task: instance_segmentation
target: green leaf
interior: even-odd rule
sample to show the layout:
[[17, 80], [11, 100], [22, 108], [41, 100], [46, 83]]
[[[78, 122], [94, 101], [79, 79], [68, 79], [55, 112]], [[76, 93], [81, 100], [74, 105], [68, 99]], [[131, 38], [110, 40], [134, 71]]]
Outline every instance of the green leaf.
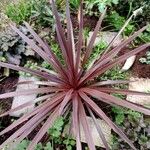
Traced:
[[115, 119], [116, 123], [119, 125], [121, 125], [123, 123], [125, 119], [125, 115], [123, 114], [118, 114]]
[[114, 113], [120, 114], [124, 114], [124, 109], [120, 107], [113, 107], [112, 110]]
[[100, 12], [104, 12], [106, 5], [104, 3], [100, 3], [98, 7], [98, 8]]
[[43, 148], [42, 143], [38, 143], [40, 144], [37, 144], [35, 150], [42, 150]]
[[44, 148], [44, 150], [53, 150], [53, 148], [50, 142], [48, 142]]
[[58, 130], [61, 130], [63, 125], [64, 125], [64, 118], [63, 117], [59, 117], [54, 123], [53, 127]]
[[69, 144], [66, 148], [68, 149], [66, 150], [72, 150], [72, 146], [70, 145]]
[[20, 142], [17, 146], [15, 150], [26, 150], [26, 149], [30, 142], [28, 140], [24, 140]]
[[118, 4], [119, 2], [119, 0], [112, 0], [113, 5], [114, 4]]

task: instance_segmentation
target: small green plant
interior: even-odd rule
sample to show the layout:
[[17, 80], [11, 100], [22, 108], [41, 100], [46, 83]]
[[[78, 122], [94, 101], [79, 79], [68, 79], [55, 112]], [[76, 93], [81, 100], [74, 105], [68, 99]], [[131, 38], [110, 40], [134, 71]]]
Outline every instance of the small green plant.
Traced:
[[54, 26], [53, 27], [54, 22], [53, 15], [51, 9], [48, 5], [48, 1], [46, 0], [29, 0], [32, 6], [31, 16], [30, 18], [35, 20], [35, 23], [42, 27], [51, 27], [53, 30], [51, 31], [54, 31]]
[[52, 44], [51, 43], [51, 48], [54, 54], [58, 57], [62, 64], [64, 64], [64, 59], [59, 46], [57, 43], [53, 42], [51, 42]]
[[70, 137], [66, 138], [63, 142], [63, 144], [67, 145], [66, 146], [66, 149], [68, 150], [72, 150], [73, 148], [76, 144], [75, 140]]
[[52, 127], [48, 130], [48, 134], [52, 136], [51, 137], [54, 144], [55, 143], [61, 144], [62, 140], [61, 135], [63, 129], [64, 123], [64, 118], [62, 117], [58, 117], [60, 118], [56, 119]]
[[26, 20], [27, 21], [31, 15], [32, 7], [30, 1], [21, 0], [17, 3], [11, 3], [8, 5], [7, 6], [5, 12], [5, 13], [10, 19], [18, 24], [19, 24]]
[[112, 69], [105, 72], [105, 75], [104, 73], [102, 77], [101, 75], [101, 80], [117, 80], [115, 79], [123, 80], [127, 79], [128, 75], [128, 74], [129, 73], [125, 72], [120, 73], [120, 69], [121, 69], [119, 65], [117, 66]]
[[134, 121], [138, 120], [141, 116], [141, 114], [135, 111], [130, 110], [123, 108], [118, 107], [114, 107], [113, 106], [112, 111], [115, 115], [115, 122], [119, 125], [123, 125], [124, 122], [126, 117], [128, 117], [129, 120], [132, 121], [130, 120]]
[[20, 142], [15, 149], [18, 150], [25, 150], [29, 144], [31, 142], [27, 140], [24, 140]]
[[87, 64], [86, 65], [85, 67], [87, 67], [92, 64], [93, 60], [96, 60], [94, 59], [98, 58], [98, 56], [99, 56], [103, 53], [101, 52], [105, 52], [104, 51], [107, 46], [107, 43], [105, 41], [101, 41], [100, 43], [93, 48], [93, 52], [92, 52]]
[[70, 6], [72, 10], [78, 10], [78, 9], [80, 5], [80, 0], [70, 0]]
[[139, 60], [141, 63], [149, 65], [150, 63], [150, 51], [147, 51], [146, 54], [146, 56], [139, 59]]
[[66, 149], [68, 150], [72, 150], [72, 149], [75, 145], [76, 144], [75, 140], [71, 137], [70, 137], [67, 135], [64, 136], [66, 137], [62, 137], [62, 133], [65, 123], [65, 121], [63, 117], [60, 117], [56, 119], [52, 127], [48, 130], [48, 134], [50, 135], [52, 142], [53, 147], [55, 144], [64, 145], [65, 145]]
[[85, 40], [87, 40], [87, 39], [89, 36], [90, 28], [86, 27], [83, 29], [83, 35]]
[[47, 27], [51, 27], [53, 30], [54, 32], [54, 26], [51, 25], [54, 24], [54, 21], [51, 9], [48, 5], [47, 6], [48, 2], [47, 0], [32, 0], [24, 1], [26, 0], [21, 0], [17, 3], [12, 3], [7, 6], [5, 10], [5, 14], [13, 21], [18, 24], [24, 23], [22, 22], [25, 21], [30, 21], [34, 20], [35, 23], [39, 25], [37, 26]]
[[0, 56], [0, 61], [5, 62], [6, 62], [6, 58], [2, 56]]
[[[75, 140], [68, 136], [62, 137], [62, 133], [65, 123], [65, 121], [63, 117], [60, 117], [56, 119], [52, 127], [48, 130], [49, 140], [46, 144], [39, 143], [36, 145], [34, 150], [54, 150], [57, 146], [62, 145], [67, 148], [65, 149], [67, 150], [72, 150], [72, 149], [75, 145], [76, 144]], [[30, 143], [30, 141], [26, 139], [22, 141], [15, 147], [15, 150], [26, 150], [26, 149]], [[8, 147], [6, 148], [5, 149], [5, 150], [9, 150], [9, 147]], [[53, 142], [50, 142], [51, 141]]]
[[108, 6], [112, 6], [114, 3], [115, 5], [119, 3], [119, 0], [100, 0], [102, 1], [98, 0], [85, 0], [85, 5], [87, 9], [86, 8], [86, 13], [90, 15], [96, 15], [100, 14], [93, 10], [96, 8], [99, 12], [104, 12], [104, 11], [107, 5]]
[[149, 43], [150, 41], [150, 26], [146, 29], [148, 30], [144, 30], [146, 31], [144, 32], [139, 35], [139, 39], [136, 41], [139, 43]]
[[[108, 15], [106, 19], [110, 25], [114, 27], [114, 29], [118, 31], [119, 30], [121, 29], [124, 24], [126, 20], [125, 17], [119, 15], [116, 11], [112, 11], [110, 15]], [[124, 30], [124, 35], [129, 36], [134, 30], [135, 32], [135, 26], [131, 23], [130, 22]]]
[[[39, 65], [31, 60], [30, 60], [28, 61], [27, 62], [24, 66], [24, 67], [35, 70], [37, 69], [37, 65]], [[21, 71], [18, 73], [22, 76], [30, 77], [33, 76], [29, 73], [26, 73]]]
[[[46, 143], [46, 145], [41, 144], [43, 143], [39, 143], [35, 146], [34, 150], [54, 150], [50, 142]], [[28, 146], [30, 143], [30, 141], [26, 139], [22, 141], [15, 147], [15, 150], [26, 150]], [[10, 150], [10, 147], [9, 146], [4, 149], [5, 150]]]

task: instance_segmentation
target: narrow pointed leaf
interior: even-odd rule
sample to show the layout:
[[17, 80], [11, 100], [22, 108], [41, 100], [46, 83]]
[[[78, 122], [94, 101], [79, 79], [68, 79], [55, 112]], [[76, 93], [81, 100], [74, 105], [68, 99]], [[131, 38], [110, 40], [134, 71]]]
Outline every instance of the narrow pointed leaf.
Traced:
[[85, 135], [88, 145], [90, 150], [96, 150], [92, 136], [89, 126], [86, 116], [86, 115], [83, 105], [81, 101], [79, 101], [79, 114], [80, 118], [79, 119], [82, 125]]
[[83, 61], [83, 66], [87, 60], [90, 56], [92, 51], [93, 45], [97, 36], [99, 30], [101, 26], [103, 20], [105, 16], [106, 12], [107, 9], [105, 9], [103, 13], [99, 19], [98, 23], [97, 24], [93, 34], [87, 47], [85, 55]]
[[69, 101], [71, 100], [73, 89], [70, 89], [66, 94], [66, 95], [62, 103], [61, 104], [59, 112], [60, 116], [62, 114], [63, 110]]
[[105, 114], [100, 108], [101, 107], [96, 106], [98, 105], [94, 103], [86, 94], [81, 91], [80, 91], [79, 95], [80, 93], [80, 95], [84, 100], [91, 108], [95, 113], [98, 113], [96, 114], [100, 116], [99, 117], [105, 121], [106, 121], [106, 122], [118, 135], [130, 145], [133, 150], [137, 150], [136, 149], [129, 139], [127, 137], [121, 130], [121, 129], [118, 128]]
[[142, 113], [146, 115], [150, 115], [150, 109], [146, 108], [142, 106], [140, 106], [134, 103], [130, 102], [126, 100], [122, 100], [118, 98], [100, 91], [93, 89], [89, 89], [85, 88], [84, 90], [83, 88], [84, 92], [85, 92], [92, 96], [93, 97], [94, 97], [101, 100], [102, 101], [106, 103], [108, 102], [116, 105], [128, 108]]
[[79, 103], [78, 102], [80, 99], [78, 95], [77, 94], [76, 92], [75, 96], [72, 101], [73, 105], [72, 119], [73, 121], [73, 128], [74, 134], [76, 138], [76, 144], [77, 150], [82, 150], [80, 139], [80, 128], [79, 123], [80, 125], [79, 120], [79, 116], [78, 112], [79, 108]]
[[98, 124], [96, 119], [93, 113], [87, 104], [86, 106], [90, 114], [90, 116], [91, 116], [96, 128], [103, 143], [106, 149], [106, 150], [110, 150], [110, 149], [107, 142], [105, 137], [100, 126], [100, 124]]
[[58, 116], [58, 109], [59, 111], [58, 106], [55, 110], [50, 116], [39, 131], [30, 144], [27, 149], [28, 150], [33, 150], [37, 144], [46, 133], [48, 130], [52, 125], [55, 120]]

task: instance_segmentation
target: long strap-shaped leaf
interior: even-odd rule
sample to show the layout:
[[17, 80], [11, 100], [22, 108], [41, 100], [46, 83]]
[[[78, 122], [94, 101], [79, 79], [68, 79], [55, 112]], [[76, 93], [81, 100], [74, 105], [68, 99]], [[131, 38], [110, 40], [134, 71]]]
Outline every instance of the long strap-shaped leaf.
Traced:
[[52, 87], [45, 87], [47, 88], [42, 88], [34, 89], [30, 90], [32, 89], [26, 90], [18, 91], [6, 93], [0, 95], [0, 99], [12, 97], [16, 96], [25, 95], [38, 94], [51, 93], [49, 92], [63, 91], [63, 89], [60, 89]]
[[103, 20], [106, 13], [106, 9], [107, 10], [106, 8], [100, 17], [95, 29], [93, 34], [87, 47], [85, 55], [83, 61], [83, 66], [85, 64], [87, 60], [90, 56], [92, 51], [93, 45], [97, 36], [99, 30], [101, 26]]
[[48, 113], [51, 109], [49, 108], [45, 109], [47, 110], [41, 111], [32, 118], [29, 120], [31, 121], [29, 121], [18, 130], [13, 134], [1, 145], [0, 144], [0, 149], [6, 145], [13, 141], [22, 134], [25, 130], [34, 125], [37, 121]]
[[37, 42], [38, 42], [39, 46], [41, 46], [46, 53], [51, 56], [52, 56], [51, 53], [50, 49], [49, 48], [46, 44], [38, 35], [31, 27], [27, 22], [24, 22], [25, 25], [28, 30]]
[[97, 90], [89, 88], [86, 88], [82, 90], [87, 93], [93, 97], [94, 97], [98, 99], [99, 99], [104, 102], [107, 103], [107, 102], [110, 103], [120, 106], [128, 108], [139, 112], [143, 113], [147, 115], [150, 115], [150, 109], [146, 108], [142, 106], [140, 106], [134, 103], [130, 102], [126, 100], [122, 100], [116, 97], [103, 92], [101, 92]]
[[21, 81], [23, 82], [18, 82], [14, 87], [18, 85], [26, 84], [30, 84], [41, 85], [53, 87], [56, 87], [61, 88], [61, 84], [55, 83], [56, 82], [46, 81]]
[[90, 86], [95, 87], [107, 85], [111, 85], [120, 84], [127, 84], [132, 82], [136, 82], [135, 81], [125, 80], [108, 80], [104, 81], [96, 82], [90, 85]]
[[62, 40], [62, 38], [58, 29], [58, 27], [56, 23], [56, 28], [57, 36], [59, 44], [60, 47], [63, 55], [63, 57], [65, 61], [65, 63], [69, 65], [69, 66], [66, 66], [67, 68], [70, 67], [70, 61], [68, 55], [67, 51], [64, 44]]
[[24, 103], [24, 104], [18, 106], [13, 109], [11, 109], [8, 111], [0, 115], [0, 117], [3, 117], [9, 114], [23, 109], [23, 108], [27, 108], [25, 107], [30, 106], [34, 104], [35, 103], [40, 102], [38, 101], [43, 101], [43, 100], [51, 98], [51, 95], [54, 95], [52, 94], [48, 95], [45, 95], [35, 99], [32, 103], [32, 101]]
[[12, 24], [11, 27], [16, 33], [18, 33], [23, 40], [36, 52], [46, 61], [52, 65], [54, 69], [60, 73], [62, 73], [62, 71], [58, 65], [57, 67], [57, 65], [51, 57], [48, 56], [50, 55], [48, 55], [39, 47], [35, 44], [33, 40], [30, 39], [25, 35], [18, 29], [14, 26]]
[[133, 150], [137, 150], [136, 149], [129, 139], [127, 137], [121, 130], [121, 129], [118, 128], [109, 118], [110, 117], [107, 117], [105, 113], [101, 110], [99, 106], [93, 102], [94, 101], [90, 99], [86, 94], [81, 91], [79, 93], [80, 95], [89, 106], [97, 115], [105, 121], [106, 121], [106, 122], [118, 135], [130, 145]]
[[76, 146], [77, 150], [82, 150], [80, 139], [80, 128], [79, 123], [80, 125], [79, 120], [79, 116], [78, 112], [79, 108], [79, 103], [77, 102], [81, 99], [80, 98], [77, 94], [77, 92], [74, 96], [73, 100], [72, 98], [73, 109], [72, 116], [73, 124], [73, 128], [74, 134], [76, 138]]
[[58, 65], [66, 77], [66, 73], [65, 70], [64, 70], [62, 65], [59, 60], [58, 60], [56, 56], [52, 51], [50, 47], [49, 48], [48, 44], [43, 41], [37, 34], [30, 26], [27, 22], [24, 22], [25, 25], [29, 31], [33, 36], [36, 41], [38, 42], [43, 49], [54, 61], [57, 65], [57, 67]]
[[50, 116], [39, 131], [34, 138], [27, 148], [27, 150], [33, 150], [34, 148], [37, 144], [42, 138], [48, 130], [52, 125], [55, 120], [59, 115], [58, 116], [59, 105], [55, 110]]
[[92, 111], [86, 103], [86, 106], [90, 114], [90, 116], [91, 116], [96, 128], [103, 143], [106, 149], [106, 150], [110, 150], [110, 149], [107, 142], [105, 137], [103, 133], [100, 125], [97, 121]]
[[70, 14], [69, 4], [68, 0], [66, 0], [66, 9], [67, 23], [67, 35], [68, 47], [68, 51], [69, 49], [68, 53], [72, 68], [74, 68], [75, 60], [75, 49], [74, 44], [75, 46], [74, 39], [73, 30]]
[[61, 83], [65, 83], [63, 82], [55, 76], [51, 74], [43, 73], [39, 71], [35, 70], [33, 70], [29, 68], [22, 67], [11, 64], [0, 62], [0, 66], [3, 67], [4, 67], [18, 71], [21, 71], [32, 74], [33, 75], [40, 77], [47, 80], [53, 81], [59, 83], [63, 84]]
[[134, 16], [133, 13], [130, 17], [125, 23], [118, 33], [112, 40], [109, 44], [107, 48], [104, 52], [101, 58], [102, 60], [104, 58], [105, 54], [109, 51], [113, 44], [122, 33], [129, 23], [133, 17]]
[[92, 78], [96, 76], [97, 75], [99, 75], [103, 73], [107, 70], [110, 69], [124, 61], [130, 57], [137, 54], [142, 51], [150, 47], [150, 43], [146, 43], [148, 44], [145, 44], [137, 48], [136, 48], [133, 50], [119, 57], [115, 60], [107, 64], [102, 67], [101, 67], [96, 71], [95, 75], [92, 76]]
[[115, 65], [119, 64], [124, 61], [131, 56], [132, 56], [144, 50], [149, 47], [150, 47], [150, 43], [146, 44], [145, 44], [137, 48], [136, 48], [133, 50], [121, 56], [115, 60], [110, 62], [110, 63], [107, 64], [103, 66], [99, 67], [98, 66], [96, 71], [95, 72], [95, 68], [90, 70], [90, 71], [85, 74], [83, 78], [82, 77], [80, 81], [79, 84], [83, 83], [86, 79], [91, 79], [97, 76], [98, 75], [100, 75], [109, 69], [113, 68]]
[[150, 93], [141, 92], [124, 89], [120, 89], [108, 88], [101, 88], [97, 87], [99, 88], [95, 87], [94, 89], [95, 89], [102, 92], [109, 93], [116, 93], [126, 95], [138, 95], [149, 96], [150, 98]]
[[22, 123], [27, 120], [41, 111], [43, 111], [48, 107], [52, 108], [62, 101], [62, 97], [63, 98], [65, 94], [63, 93], [59, 93], [61, 94], [58, 94], [49, 101], [42, 102], [44, 103], [36, 107], [33, 111], [26, 114], [22, 117], [13, 123], [5, 129], [4, 130], [0, 132], [0, 135], [2, 135], [8, 132]]
[[86, 117], [87, 117], [85, 112], [84, 107], [80, 99], [79, 102], [79, 114], [80, 118], [79, 119], [82, 125], [84, 133], [85, 133], [86, 141], [87, 139], [88, 146], [90, 150], [96, 150], [92, 136], [89, 126], [88, 122]]
[[80, 61], [81, 57], [81, 52], [83, 41], [83, 0], [80, 0], [80, 4], [79, 15], [79, 32], [78, 43], [77, 47], [76, 62], [76, 69], [75, 67], [76, 74], [77, 74], [79, 70], [79, 66], [81, 66], [81, 59]]
[[119, 53], [119, 51], [123, 48], [128, 44], [134, 40], [138, 35], [139, 37], [140, 32], [141, 33], [149, 27], [147, 26], [149, 25], [145, 26], [136, 32], [131, 36], [127, 39], [120, 43], [117, 47], [113, 48], [110, 52], [104, 54], [102, 58], [101, 56], [98, 61], [97, 61], [95, 65], [98, 65], [101, 61], [107, 59], [105, 58], [109, 58], [109, 60], [110, 60]]
[[126, 40], [125, 40], [122, 42], [116, 47], [106, 54], [102, 60], [101, 57], [99, 59], [96, 63], [92, 68], [88, 70], [85, 76], [91, 74], [99, 68], [101, 67], [113, 59], [113, 57], [115, 57], [119, 52], [124, 47], [132, 41], [142, 32], [148, 27], [148, 25], [144, 27], [143, 28], [136, 32], [130, 37]]
[[[65, 47], [66, 48], [67, 48], [67, 43], [65, 37], [64, 31], [62, 26], [58, 12], [56, 8], [56, 6], [54, 0], [50, 0], [52, 5], [52, 10], [55, 17], [57, 26], [58, 26], [58, 30], [60, 33], [63, 43]], [[67, 50], [68, 49], [66, 49], [66, 50]]]
[[15, 141], [13, 145], [16, 146], [25, 138], [39, 125], [43, 120], [47, 118], [47, 115], [45, 115], [42, 117], [31, 126], [24, 131], [19, 137], [15, 139]]
[[58, 39], [62, 52], [64, 59], [65, 61], [66, 59], [66, 64], [69, 65], [70, 65], [68, 54], [68, 49], [66, 40], [63, 28], [62, 27], [62, 26], [58, 12], [55, 5], [54, 0], [50, 0], [51, 5], [52, 3], [52, 9], [54, 17], [55, 15], [56, 25], [56, 30]]
[[66, 95], [60, 106], [59, 113], [61, 115], [63, 111], [63, 110], [69, 101], [71, 100], [73, 89], [70, 89], [67, 93], [66, 91]]

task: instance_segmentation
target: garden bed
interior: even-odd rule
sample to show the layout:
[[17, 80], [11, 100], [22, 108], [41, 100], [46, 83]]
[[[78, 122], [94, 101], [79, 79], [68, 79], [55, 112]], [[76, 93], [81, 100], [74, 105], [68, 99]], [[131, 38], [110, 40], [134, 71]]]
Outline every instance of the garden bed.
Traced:
[[[125, 132], [137, 148], [138, 150], [145, 149], [150, 149], [150, 122], [148, 117], [126, 109], [115, 108], [111, 106], [100, 101], [96, 101], [96, 103], [106, 114], [108, 116]], [[150, 65], [146, 64], [142, 64], [139, 59], [146, 56], [146, 50], [136, 55], [136, 60], [133, 65], [131, 69], [126, 73], [129, 75], [124, 75], [124, 73], [120, 73], [121, 67], [117, 70], [107, 73], [104, 79], [115, 80], [115, 76], [119, 76], [121, 80], [122, 78], [127, 80], [132, 76], [140, 78], [150, 78]], [[18, 75], [10, 74], [9, 77], [4, 78], [0, 83], [0, 94], [12, 91], [14, 91], [18, 80]], [[90, 31], [94, 30], [98, 20], [97, 16], [86, 14], [83, 21], [84, 23], [84, 30], [85, 32], [84, 37], [88, 36]], [[47, 33], [46, 39], [52, 46], [54, 42], [50, 40], [47, 36], [50, 35], [56, 37], [56, 33], [52, 31], [53, 27], [49, 27], [52, 29], [48, 29], [49, 23], [46, 27], [41, 24], [37, 27], [38, 23], [30, 20], [37, 31], [42, 34], [41, 32], [44, 31]], [[130, 147], [114, 133], [112, 132], [113, 136], [112, 145], [113, 150], [122, 149], [126, 150], [130, 150]], [[12, 104], [12, 98], [7, 98], [9, 99], [4, 99], [0, 100], [0, 114], [10, 109]], [[0, 119], [0, 131], [1, 131], [11, 124], [17, 118], [7, 116]], [[79, 25], [78, 23], [77, 12], [71, 14], [71, 18], [74, 30], [75, 36], [75, 43], [78, 38]], [[66, 137], [63, 137], [61, 133], [59, 137], [62, 141], [59, 145], [59, 142], [55, 145], [55, 148], [64, 149], [69, 145], [73, 149], [75, 149], [75, 145], [70, 145], [71, 141], [68, 145], [64, 142], [66, 139]], [[21, 125], [1, 137], [0, 140], [0, 145], [13, 133], [23, 125]], [[53, 138], [47, 133], [40, 142], [44, 145], [48, 142], [55, 142]], [[27, 138], [28, 140], [32, 140], [35, 135], [40, 130], [41, 126], [40, 124]], [[34, 56], [30, 56], [21, 61], [21, 65], [27, 60], [31, 58], [39, 61], [40, 66], [43, 62], [38, 57], [34, 58]], [[107, 16], [106, 19], [102, 25], [102, 28], [109, 25], [113, 22], [111, 20], [108, 24]], [[124, 54], [129, 51], [127, 47], [120, 52], [119, 51], [119, 56]], [[58, 57], [61, 58], [59, 49], [56, 45], [55, 47], [57, 47], [55, 52]], [[115, 26], [115, 31], [118, 30], [115, 24], [111, 24], [113, 25], [109, 28], [105, 28], [110, 31], [112, 30], [113, 26]], [[122, 33], [126, 36], [131, 33], [128, 31]], [[113, 8], [110, 7], [109, 14], [111, 14], [111, 10], [113, 13]], [[99, 48], [100, 49], [106, 46], [102, 44]], [[87, 147], [87, 145], [83, 143], [83, 148]], [[118, 25], [122, 26], [122, 22], [125, 20], [121, 19], [124, 20]], [[88, 110], [86, 110], [87, 115], [89, 115]], [[99, 150], [104, 148], [96, 148]], [[22, 58], [26, 57], [24, 54]], [[117, 97], [123, 95], [116, 95]], [[118, 22], [121, 20], [119, 17]], [[138, 43], [140, 46], [141, 41]], [[40, 30], [42, 25], [42, 31]], [[25, 21], [29, 21], [28, 19]], [[1, 72], [3, 71], [1, 68]], [[69, 139], [70, 141], [73, 139]], [[122, 16], [125, 17], [127, 16]], [[65, 25], [65, 20], [64, 23]], [[86, 47], [86, 42], [85, 45]], [[107, 86], [110, 87], [112, 86]], [[122, 97], [125, 98], [127, 97]], [[62, 128], [64, 127], [59, 127]]]

